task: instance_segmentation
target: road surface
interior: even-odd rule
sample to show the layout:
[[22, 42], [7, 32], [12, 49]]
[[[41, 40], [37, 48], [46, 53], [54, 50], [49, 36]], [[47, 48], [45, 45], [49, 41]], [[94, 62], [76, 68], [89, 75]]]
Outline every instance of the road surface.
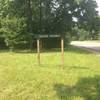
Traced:
[[77, 41], [73, 41], [72, 43], [71, 41], [71, 45], [77, 46], [77, 47], [81, 48], [86, 49], [97, 54], [100, 54], [100, 43], [98, 42], [84, 41], [86, 42], [82, 41], [84, 42]]

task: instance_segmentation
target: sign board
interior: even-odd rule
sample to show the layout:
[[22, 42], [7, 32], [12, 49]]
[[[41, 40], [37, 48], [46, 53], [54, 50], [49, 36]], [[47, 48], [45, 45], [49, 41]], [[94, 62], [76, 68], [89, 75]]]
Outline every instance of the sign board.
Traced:
[[58, 38], [62, 36], [57, 34], [52, 35], [54, 34], [50, 35], [42, 34], [44, 35], [36, 35], [33, 37], [38, 38]]
[[57, 38], [61, 37], [61, 56], [62, 66], [64, 66], [64, 38], [60, 35], [56, 34], [58, 35], [54, 34], [51, 35], [45, 34], [41, 35], [34, 35], [34, 36], [37, 40], [37, 56], [38, 64], [40, 65], [41, 64], [40, 53], [40, 39], [43, 38]]

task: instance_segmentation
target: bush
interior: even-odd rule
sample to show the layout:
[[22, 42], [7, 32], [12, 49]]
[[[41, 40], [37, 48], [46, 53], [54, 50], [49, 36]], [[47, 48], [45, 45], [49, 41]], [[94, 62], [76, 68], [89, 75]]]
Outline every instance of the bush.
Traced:
[[3, 36], [6, 46], [10, 48], [9, 49], [13, 50], [11, 49], [13, 49], [15, 44], [16, 44], [16, 40], [19, 35], [21, 35], [21, 34], [25, 29], [25, 24], [23, 23], [24, 21], [23, 22], [24, 19], [23, 18], [19, 20], [15, 18], [10, 19], [8, 18], [3, 18], [5, 19], [1, 19], [0, 22], [0, 36]]

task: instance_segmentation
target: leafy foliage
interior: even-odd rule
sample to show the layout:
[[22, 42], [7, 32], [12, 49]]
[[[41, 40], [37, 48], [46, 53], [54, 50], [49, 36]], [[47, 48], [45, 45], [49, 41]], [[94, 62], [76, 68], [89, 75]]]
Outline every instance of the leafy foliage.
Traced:
[[97, 5], [95, 1], [93, 0], [0, 0], [0, 36], [4, 35], [4, 39], [7, 46], [12, 47], [16, 44], [16, 41], [20, 43], [20, 41], [28, 41], [26, 42], [30, 43], [30, 48], [32, 48], [34, 34], [59, 34], [64, 35], [70, 38], [71, 34], [68, 34], [72, 32], [73, 27], [77, 27], [89, 31], [89, 36], [92, 37], [94, 36], [90, 34], [94, 34], [97, 35], [98, 31], [99, 28], [97, 27], [99, 23], [98, 22], [97, 13], [96, 9]]

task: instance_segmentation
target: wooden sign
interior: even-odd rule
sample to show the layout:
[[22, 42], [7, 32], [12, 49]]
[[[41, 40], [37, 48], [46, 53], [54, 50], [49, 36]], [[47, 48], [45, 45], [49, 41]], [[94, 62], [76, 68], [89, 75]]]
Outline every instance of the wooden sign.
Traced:
[[50, 35], [46, 34], [48, 35], [45, 34], [41, 34], [43, 35], [36, 35], [33, 37], [38, 38], [58, 38], [62, 36], [58, 34]]
[[35, 37], [37, 40], [37, 56], [38, 64], [40, 65], [41, 64], [40, 55], [40, 39], [43, 38], [59, 38], [60, 36], [61, 40], [61, 58], [62, 68], [64, 65], [64, 38], [60, 35], [55, 35], [57, 34], [53, 35], [35, 35]]

